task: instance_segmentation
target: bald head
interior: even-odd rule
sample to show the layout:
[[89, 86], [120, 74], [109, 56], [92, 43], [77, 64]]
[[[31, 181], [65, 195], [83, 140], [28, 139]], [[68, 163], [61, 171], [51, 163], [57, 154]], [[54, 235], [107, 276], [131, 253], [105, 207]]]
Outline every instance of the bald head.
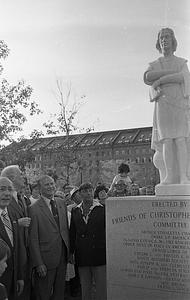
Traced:
[[11, 165], [6, 167], [2, 170], [1, 175], [2, 177], [6, 177], [11, 181], [12, 181], [13, 186], [16, 191], [19, 191], [23, 189], [24, 187], [24, 179], [22, 171], [20, 170], [18, 165]]
[[9, 183], [10, 186], [14, 186], [12, 185], [12, 181], [6, 177], [1, 176], [0, 179], [0, 186], [5, 182]]
[[19, 166], [17, 165], [11, 165], [6, 167], [2, 170], [1, 175], [2, 177], [6, 177], [10, 179], [12, 181], [13, 178], [16, 173], [19, 169]]

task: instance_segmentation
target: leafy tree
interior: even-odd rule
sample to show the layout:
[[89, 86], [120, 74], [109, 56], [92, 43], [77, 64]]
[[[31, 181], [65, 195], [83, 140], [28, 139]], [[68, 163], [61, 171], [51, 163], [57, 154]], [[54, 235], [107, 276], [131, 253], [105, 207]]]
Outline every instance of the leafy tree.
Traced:
[[[37, 103], [31, 100], [30, 98], [33, 90], [31, 86], [29, 85], [26, 86], [24, 80], [19, 80], [17, 84], [13, 85], [9, 84], [6, 79], [2, 79], [0, 86], [0, 108], [1, 106], [0, 115], [0, 141], [4, 141], [4, 140], [12, 142], [13, 140], [13, 134], [22, 131], [23, 124], [27, 121], [26, 114], [26, 108], [30, 115], [38, 114], [42, 112], [39, 108]], [[9, 55], [10, 51], [4, 41], [0, 40], [0, 58], [5, 59]], [[0, 75], [3, 71], [3, 67], [0, 63]]]
[[6, 164], [7, 165], [19, 165], [20, 169], [23, 171], [25, 171], [25, 167], [27, 163], [31, 163], [35, 160], [35, 156], [33, 152], [29, 149], [29, 140], [22, 137], [19, 141], [13, 141], [9, 146], [1, 148], [1, 158]]
[[[79, 171], [79, 166], [77, 165], [78, 159], [78, 155], [75, 148], [73, 145], [74, 141], [72, 136], [77, 130], [81, 131], [85, 129], [79, 127], [77, 118], [79, 114], [80, 109], [84, 106], [84, 95], [78, 97], [71, 83], [65, 83], [62, 78], [58, 78], [57, 75], [55, 79], [56, 85], [56, 90], [52, 92], [58, 104], [60, 109], [58, 113], [50, 116], [50, 120], [43, 124], [47, 131], [47, 134], [54, 135], [62, 135], [65, 133], [62, 144], [56, 149], [54, 148], [48, 150], [50, 153], [51, 151], [56, 154], [55, 161], [55, 165], [62, 163], [63, 170], [62, 175], [66, 173], [65, 180], [69, 184], [70, 176], [71, 174], [75, 173], [78, 168]], [[89, 132], [94, 129], [92, 127], [85, 131]]]
[[33, 130], [29, 135], [29, 136], [33, 141], [37, 140], [45, 135], [44, 134], [42, 131], [40, 131], [36, 130], [38, 129], [33, 129]]

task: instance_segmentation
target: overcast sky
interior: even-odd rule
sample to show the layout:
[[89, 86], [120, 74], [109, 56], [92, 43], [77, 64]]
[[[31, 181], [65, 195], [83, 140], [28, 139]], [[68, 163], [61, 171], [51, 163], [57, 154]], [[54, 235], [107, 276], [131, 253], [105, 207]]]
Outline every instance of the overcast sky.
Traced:
[[3, 62], [4, 70], [2, 77], [6, 78], [11, 84], [16, 84], [18, 80], [23, 78], [33, 89], [32, 99], [36, 101], [44, 112], [41, 116], [30, 119], [22, 133], [26, 135], [34, 129], [41, 129], [43, 124], [49, 117], [50, 113], [58, 111], [58, 105], [51, 91], [55, 89], [55, 75], [63, 77], [66, 82], [71, 82], [77, 93], [78, 97], [85, 94], [85, 105], [80, 113], [80, 126], [85, 128], [95, 125], [95, 131], [102, 131], [149, 126], [152, 126], [153, 103], [149, 103], [148, 88], [143, 82], [142, 78], [149, 62], [156, 59], [159, 55], [155, 47], [158, 31], [165, 26], [174, 29], [178, 43], [178, 47], [175, 54], [190, 60], [190, 0], [67, 0], [0, 0], [0, 39], [5, 41], [11, 51], [10, 56]]

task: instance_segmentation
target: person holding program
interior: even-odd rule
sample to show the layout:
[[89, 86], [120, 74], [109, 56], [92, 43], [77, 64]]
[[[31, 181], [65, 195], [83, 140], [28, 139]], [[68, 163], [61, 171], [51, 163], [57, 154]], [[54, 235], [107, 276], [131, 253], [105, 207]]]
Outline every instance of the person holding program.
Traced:
[[156, 60], [150, 63], [148, 68], [144, 75], [144, 81], [146, 84], [151, 86], [155, 93], [154, 92], [155, 107], [153, 119], [152, 146], [151, 146], [154, 150], [162, 152], [166, 175], [161, 184], [166, 185], [174, 183], [173, 177], [174, 169], [174, 165], [177, 161], [178, 166], [179, 178], [177, 183], [184, 184], [190, 184], [190, 182], [187, 176], [187, 139], [189, 135], [189, 106], [190, 84], [190, 75], [186, 59], [181, 58], [174, 55], [177, 47], [177, 42], [173, 30], [169, 28], [164, 28], [159, 31], [156, 47], [162, 55]]

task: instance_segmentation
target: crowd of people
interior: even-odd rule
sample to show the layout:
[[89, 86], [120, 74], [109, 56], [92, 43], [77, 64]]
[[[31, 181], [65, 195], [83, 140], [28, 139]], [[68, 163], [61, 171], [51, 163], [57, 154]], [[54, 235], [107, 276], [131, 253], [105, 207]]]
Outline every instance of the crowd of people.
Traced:
[[0, 300], [10, 299], [31, 300], [63, 300], [65, 296], [65, 288], [69, 286], [70, 296], [75, 297], [82, 294], [82, 300], [96, 299], [101, 300], [106, 300], [106, 259], [105, 212], [106, 198], [111, 197], [155, 194], [152, 186], [147, 187], [142, 191], [129, 177], [130, 170], [128, 165], [123, 163], [118, 167], [118, 173], [109, 187], [99, 181], [95, 189], [90, 182], [86, 182], [77, 187], [67, 183], [57, 190], [53, 177], [46, 175], [41, 175], [35, 183], [29, 184], [18, 166], [12, 165], [2, 168], [0, 179], [0, 280]]
[[148, 195], [154, 195], [155, 193], [154, 186], [150, 185], [149, 185], [145, 187], [140, 187], [137, 183], [133, 182], [129, 176], [130, 170], [130, 169], [128, 165], [129, 164], [123, 163], [118, 167], [118, 173], [114, 178], [111, 184], [109, 189], [107, 190], [108, 196], [120, 197], [123, 196], [129, 196]]
[[[66, 281], [69, 281], [71, 296], [76, 296], [81, 293], [83, 300], [106, 300], [106, 230], [105, 213], [106, 201], [107, 197], [146, 196], [155, 195], [154, 186], [141, 187], [130, 179], [130, 167], [124, 163], [119, 166], [118, 172], [109, 187], [99, 182], [95, 188], [88, 182], [82, 183], [79, 187], [71, 186], [67, 183], [58, 190], [52, 177], [45, 175], [40, 176], [36, 183], [28, 184], [24, 175], [17, 165], [7, 166], [0, 160], [0, 296], [0, 300], [64, 300], [65, 296]], [[182, 184], [190, 184], [187, 175], [187, 139], [189, 132], [189, 73], [186, 60], [175, 56], [177, 45], [173, 30], [165, 28], [159, 32], [156, 47], [162, 55], [159, 59], [150, 63], [148, 68], [144, 75], [144, 82], [151, 87], [150, 101], [155, 103], [152, 143], [152, 147], [162, 158], [160, 167], [158, 166], [160, 172], [161, 184], [167, 185], [176, 182]]]

